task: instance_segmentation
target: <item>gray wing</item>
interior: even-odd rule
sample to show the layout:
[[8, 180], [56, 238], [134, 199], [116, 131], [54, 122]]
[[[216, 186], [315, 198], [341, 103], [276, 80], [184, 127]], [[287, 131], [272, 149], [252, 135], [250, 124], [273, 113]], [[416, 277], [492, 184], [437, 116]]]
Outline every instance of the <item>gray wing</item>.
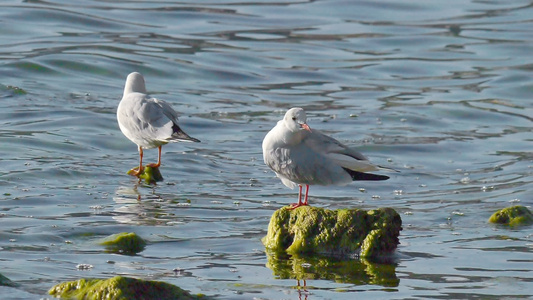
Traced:
[[171, 105], [164, 101], [158, 99], [152, 98], [154, 104], [158, 106], [160, 111], [165, 116], [171, 121], [175, 123], [179, 122], [178, 121], [178, 115], [176, 111], [171, 107]]
[[324, 134], [317, 130], [313, 129], [304, 140], [305, 144], [314, 151], [324, 156], [333, 163], [344, 168], [360, 172], [377, 171], [379, 167], [369, 162], [367, 158], [362, 154], [354, 149], [346, 146], [337, 140]]
[[342, 169], [339, 165], [332, 163], [327, 157], [316, 152], [302, 143], [294, 146], [290, 146], [278, 147], [271, 149], [264, 154], [265, 163], [280, 177], [285, 185], [291, 187], [291, 185], [287, 184], [284, 179], [300, 184], [318, 184], [316, 185], [345, 184], [351, 182], [351, 178], [347, 172]]
[[140, 120], [146, 124], [146, 126], [151, 126], [155, 130], [165, 130], [159, 134], [161, 134], [167, 138], [171, 135], [172, 131], [170, 129], [174, 120], [177, 122], [177, 114], [167, 102], [153, 98], [146, 98], [145, 101], [142, 101], [138, 111], [138, 116]]
[[130, 93], [123, 98], [117, 111], [117, 117], [122, 130], [127, 137], [134, 141], [158, 141], [165, 142], [172, 134], [173, 119], [177, 118], [177, 114], [166, 102], [148, 97], [144, 94], [138, 93]]

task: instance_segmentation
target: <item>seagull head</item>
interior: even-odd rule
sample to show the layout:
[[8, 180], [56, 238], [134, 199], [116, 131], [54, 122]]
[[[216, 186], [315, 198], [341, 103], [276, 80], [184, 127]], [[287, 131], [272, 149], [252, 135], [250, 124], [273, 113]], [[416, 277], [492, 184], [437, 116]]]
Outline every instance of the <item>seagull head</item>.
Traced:
[[140, 93], [147, 94], [146, 90], [144, 77], [139, 73], [137, 72], [133, 72], [128, 75], [126, 82], [124, 90], [124, 95], [135, 92]]
[[287, 111], [284, 117], [284, 121], [286, 125], [287, 128], [292, 132], [298, 132], [304, 130], [311, 132], [311, 130], [309, 126], [308, 126], [306, 122], [307, 120], [305, 111], [301, 108], [295, 107], [296, 108], [292, 108]]

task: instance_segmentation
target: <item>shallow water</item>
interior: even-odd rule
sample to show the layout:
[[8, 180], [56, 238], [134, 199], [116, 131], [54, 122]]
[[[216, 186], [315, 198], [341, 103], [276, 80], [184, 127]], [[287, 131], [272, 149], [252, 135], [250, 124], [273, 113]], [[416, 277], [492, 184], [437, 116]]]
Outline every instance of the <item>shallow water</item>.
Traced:
[[[440, 298], [533, 298], [533, 227], [511, 229], [487, 224], [487, 219], [495, 210], [515, 204], [533, 205], [532, 102], [532, 3], [528, 1], [312, 1], [193, 1], [189, 2], [153, 1], [86, 1], [5, 1], [0, 4], [0, 198], [1, 208], [0, 255], [1, 273], [20, 285], [16, 288], [0, 287], [4, 299], [40, 299], [57, 282], [87, 277], [110, 277], [117, 274], [165, 281], [197, 293], [215, 296], [219, 299], [352, 299], [356, 297], [391, 299]], [[311, 187], [311, 205], [332, 208], [359, 208], [394, 207], [401, 215], [404, 224], [399, 247], [391, 261], [384, 263], [360, 261], [337, 262], [330, 268], [319, 269], [320, 257], [304, 262], [271, 258], [261, 243], [272, 211], [296, 200], [296, 191], [285, 188], [262, 161], [261, 139], [290, 106], [303, 106], [308, 112], [310, 126], [325, 131], [346, 144], [356, 146], [375, 163], [401, 170], [385, 182], [357, 182], [345, 187]], [[150, 94], [168, 101], [181, 113], [182, 129], [203, 141], [199, 144], [175, 144], [164, 146], [162, 171], [165, 181], [155, 186], [140, 184], [124, 173], [137, 164], [136, 147], [119, 132], [115, 112], [127, 73], [134, 71], [144, 73]], [[143, 252], [135, 256], [109, 254], [94, 242], [109, 234], [134, 231], [150, 242]], [[273, 271], [271, 261], [298, 268], [308, 267], [307, 289], [298, 289], [294, 275]], [[147, 162], [155, 160], [157, 150], [146, 151]], [[91, 264], [91, 270], [77, 270], [78, 264]]]

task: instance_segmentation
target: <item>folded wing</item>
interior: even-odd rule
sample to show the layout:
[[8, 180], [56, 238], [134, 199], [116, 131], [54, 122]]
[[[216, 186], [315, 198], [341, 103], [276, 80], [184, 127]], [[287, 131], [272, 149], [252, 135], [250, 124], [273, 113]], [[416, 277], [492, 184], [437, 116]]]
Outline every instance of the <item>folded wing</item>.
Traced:
[[336, 164], [346, 169], [361, 172], [377, 171], [381, 168], [373, 164], [362, 154], [353, 149], [346, 146], [333, 138], [323, 134], [317, 130], [313, 130], [313, 132], [306, 138], [305, 143], [316, 152], [325, 156]]

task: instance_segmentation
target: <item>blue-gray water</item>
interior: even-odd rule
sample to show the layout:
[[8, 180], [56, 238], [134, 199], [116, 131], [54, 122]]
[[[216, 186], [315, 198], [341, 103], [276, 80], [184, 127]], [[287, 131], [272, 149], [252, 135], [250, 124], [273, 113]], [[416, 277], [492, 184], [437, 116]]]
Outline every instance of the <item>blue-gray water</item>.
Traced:
[[[493, 211], [515, 204], [532, 206], [533, 36], [532, 1], [206, 1], [3, 1], [0, 5], [0, 272], [20, 285], [16, 288], [0, 287], [0, 292], [6, 299], [40, 299], [57, 282], [87, 277], [109, 278], [117, 274], [169, 282], [191, 291], [225, 299], [427, 299], [473, 298], [494, 299], [533, 298], [533, 227], [511, 229], [486, 223]], [[308, 112], [310, 126], [324, 131], [345, 143], [357, 147], [374, 162], [401, 170], [385, 182], [357, 182], [345, 187], [311, 187], [311, 205], [332, 208], [360, 208], [393, 207], [401, 214], [404, 224], [399, 247], [389, 265], [361, 264], [344, 273], [334, 268], [314, 273], [311, 261], [307, 291], [296, 289], [297, 281], [274, 273], [267, 265], [267, 255], [259, 239], [265, 235], [270, 216], [276, 208], [296, 201], [296, 191], [287, 189], [262, 162], [261, 140], [289, 107], [303, 106]], [[203, 141], [199, 144], [172, 144], [164, 147], [162, 172], [166, 181], [156, 186], [139, 185], [124, 173], [137, 164], [137, 148], [119, 132], [115, 114], [127, 74], [135, 70], [144, 74], [150, 94], [170, 102], [181, 114], [182, 129]], [[137, 256], [112, 255], [94, 242], [117, 232], [136, 232], [151, 243]], [[156, 150], [146, 151], [146, 162], [156, 161]], [[79, 263], [93, 265], [91, 270], [78, 270]], [[390, 279], [386, 284], [378, 279], [382, 275]], [[389, 271], [380, 275], [381, 266]]]

